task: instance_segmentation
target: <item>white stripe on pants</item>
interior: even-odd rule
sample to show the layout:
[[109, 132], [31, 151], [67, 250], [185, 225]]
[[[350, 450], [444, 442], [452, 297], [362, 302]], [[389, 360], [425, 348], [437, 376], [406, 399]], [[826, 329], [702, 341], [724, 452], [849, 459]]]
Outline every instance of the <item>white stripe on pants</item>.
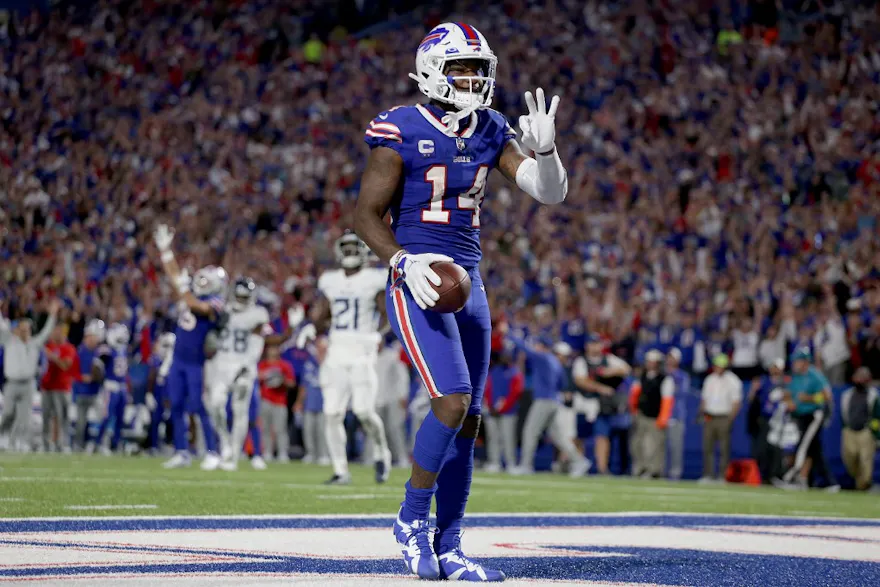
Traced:
[[821, 410], [816, 410], [813, 414], [813, 419], [807, 427], [802, 436], [798, 445], [793, 466], [786, 472], [783, 478], [785, 481], [790, 483], [800, 472], [805, 462], [810, 446], [814, 439], [821, 429], [824, 418], [824, 412]]
[[545, 399], [536, 399], [532, 403], [525, 422], [522, 434], [522, 450], [520, 466], [531, 470], [534, 465], [534, 456], [539, 442], [545, 430], [549, 427], [552, 442], [559, 450], [568, 456], [570, 463], [577, 463], [585, 458], [578, 450], [571, 438], [567, 438], [559, 429], [555, 421], [556, 414], [561, 405], [557, 400]]
[[516, 463], [516, 439], [517, 416], [512, 414], [494, 416], [486, 415], [482, 421], [485, 427], [488, 464], [500, 466], [502, 462], [502, 456], [507, 467], [514, 467]]
[[287, 406], [264, 401], [261, 406], [263, 453], [266, 458], [272, 458], [277, 443], [277, 458], [281, 460], [289, 459], [289, 440]]
[[31, 424], [33, 408], [33, 396], [36, 390], [36, 381], [31, 379], [22, 381], [7, 380], [4, 387], [4, 411], [0, 426], [0, 435], [11, 434], [10, 438], [12, 447], [18, 449], [31, 449]]

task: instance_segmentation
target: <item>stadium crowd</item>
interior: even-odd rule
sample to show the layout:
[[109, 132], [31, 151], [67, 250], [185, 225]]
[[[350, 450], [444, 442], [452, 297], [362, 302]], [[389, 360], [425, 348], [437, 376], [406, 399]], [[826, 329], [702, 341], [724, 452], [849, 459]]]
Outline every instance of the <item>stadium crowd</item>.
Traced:
[[[365, 124], [383, 108], [419, 99], [408, 77], [417, 43], [448, 12], [465, 17], [486, 34], [500, 61], [495, 107], [513, 121], [525, 109], [520, 90], [541, 86], [564, 97], [557, 118], [559, 153], [569, 169], [571, 189], [565, 205], [545, 209], [506, 186], [492, 183], [482, 211], [483, 272], [494, 315], [498, 366], [518, 362], [505, 340], [527, 343], [572, 359], [593, 342], [638, 370], [670, 354], [699, 390], [705, 373], [728, 360], [737, 380], [750, 383], [805, 348], [831, 385], [848, 385], [858, 367], [867, 367], [870, 382], [880, 380], [880, 16], [874, 2], [698, 1], [449, 3], [415, 11], [355, 36], [334, 23], [324, 2], [104, 1], [88, 7], [7, 15], [0, 32], [0, 314], [13, 320], [40, 319], [52, 297], [63, 301], [58, 316], [72, 345], [80, 345], [89, 319], [126, 323], [133, 332], [132, 362], [147, 363], [153, 342], [175, 317], [149, 234], [158, 221], [177, 227], [180, 266], [222, 265], [230, 275], [248, 275], [260, 283], [260, 297], [284, 329], [288, 308], [311, 305], [318, 273], [333, 263], [332, 243], [350, 223], [366, 151], [362, 141]], [[652, 456], [634, 448], [638, 468], [657, 475]], [[386, 8], [357, 2], [375, 23]], [[527, 392], [541, 384], [529, 372], [522, 383]]]

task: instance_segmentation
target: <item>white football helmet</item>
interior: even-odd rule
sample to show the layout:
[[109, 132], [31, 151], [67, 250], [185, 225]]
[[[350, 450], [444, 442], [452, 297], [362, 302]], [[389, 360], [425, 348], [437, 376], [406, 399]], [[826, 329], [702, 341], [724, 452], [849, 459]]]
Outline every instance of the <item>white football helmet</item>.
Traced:
[[93, 319], [85, 326], [84, 333], [85, 336], [94, 336], [97, 340], [100, 343], [104, 342], [106, 331], [106, 327], [104, 321], [99, 319]]
[[107, 330], [106, 341], [109, 346], [115, 349], [121, 349], [126, 347], [130, 340], [130, 336], [128, 328], [123, 324], [115, 323]]
[[[453, 105], [460, 111], [456, 119], [460, 119], [474, 111], [491, 105], [495, 86], [497, 59], [483, 35], [475, 28], [465, 23], [443, 23], [433, 28], [423, 39], [418, 48], [416, 58], [416, 73], [408, 75], [418, 83], [420, 91], [430, 98]], [[482, 62], [477, 76], [447, 76], [446, 71], [447, 63], [458, 60], [477, 60]], [[455, 85], [456, 80], [468, 80], [470, 91], [458, 89]]]
[[228, 285], [228, 276], [225, 270], [221, 267], [210, 265], [197, 271], [192, 281], [192, 290], [195, 295], [199, 297], [213, 295], [224, 296]]
[[335, 241], [334, 248], [336, 259], [340, 266], [346, 269], [355, 269], [361, 267], [366, 261], [369, 250], [365, 243], [355, 234], [348, 231]]

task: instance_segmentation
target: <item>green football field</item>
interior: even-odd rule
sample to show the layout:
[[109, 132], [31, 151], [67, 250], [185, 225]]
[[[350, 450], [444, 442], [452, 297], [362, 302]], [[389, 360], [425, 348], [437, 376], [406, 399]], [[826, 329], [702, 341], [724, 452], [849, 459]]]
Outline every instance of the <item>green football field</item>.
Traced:
[[[329, 475], [329, 468], [295, 463], [270, 466], [268, 471], [253, 471], [245, 460], [239, 472], [204, 472], [196, 468], [166, 471], [158, 458], [33, 455], [26, 456], [0, 455], [0, 517], [93, 516], [145, 515], [390, 514], [396, 513], [408, 472], [396, 469], [387, 485], [375, 485], [370, 468], [353, 465], [353, 485], [346, 487], [328, 487], [321, 484]], [[699, 486], [691, 482], [642, 481], [627, 478], [595, 477], [574, 480], [560, 475], [540, 474], [528, 478], [477, 473], [471, 494], [469, 512], [565, 512], [580, 513], [634, 511], [719, 513], [880, 518], [880, 500], [877, 495], [848, 493], [786, 492], [772, 488], [740, 486]]]

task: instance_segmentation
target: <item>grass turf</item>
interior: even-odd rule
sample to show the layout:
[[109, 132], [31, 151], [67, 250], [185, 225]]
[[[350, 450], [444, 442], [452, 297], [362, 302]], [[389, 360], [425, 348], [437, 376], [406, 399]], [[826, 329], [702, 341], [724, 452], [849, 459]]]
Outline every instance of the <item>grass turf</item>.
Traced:
[[[55, 516], [327, 514], [394, 514], [399, 506], [408, 472], [396, 469], [386, 485], [375, 485], [370, 467], [352, 466], [353, 484], [346, 487], [326, 487], [321, 483], [330, 476], [329, 468], [303, 464], [275, 465], [262, 472], [253, 471], [245, 460], [238, 472], [203, 472], [196, 466], [188, 469], [164, 470], [159, 459], [140, 457], [118, 457], [42, 455], [0, 455], [0, 517], [10, 518]], [[548, 474], [525, 477], [476, 473], [468, 509], [469, 513], [504, 512], [564, 512], [581, 513], [635, 511], [824, 516], [880, 518], [880, 502], [875, 495], [849, 493], [785, 492], [771, 488], [742, 486], [701, 486], [688, 482], [647, 481], [609, 477], [574, 479]]]

